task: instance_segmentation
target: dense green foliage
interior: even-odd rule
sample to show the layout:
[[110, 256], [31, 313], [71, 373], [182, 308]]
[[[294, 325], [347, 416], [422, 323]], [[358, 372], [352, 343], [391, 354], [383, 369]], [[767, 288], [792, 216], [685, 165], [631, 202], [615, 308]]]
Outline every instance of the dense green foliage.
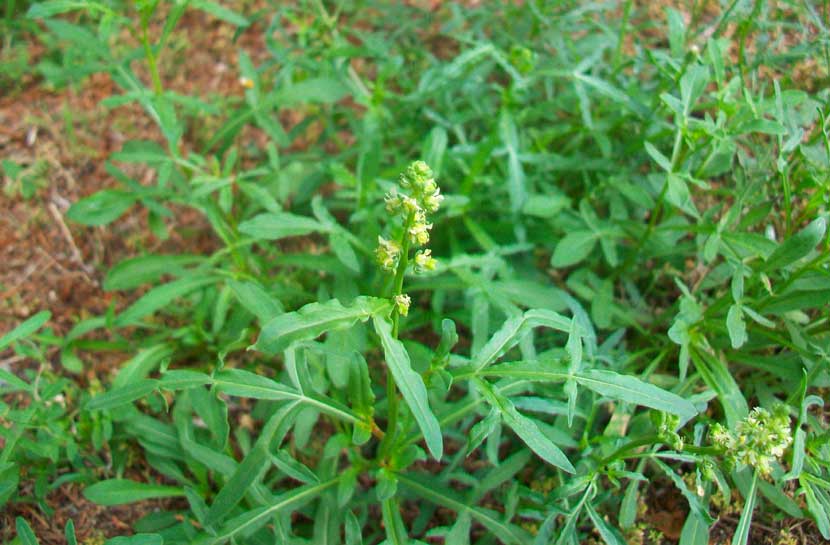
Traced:
[[[0, 502], [40, 501], [47, 490], [71, 479], [86, 484], [85, 497], [104, 506], [160, 497], [184, 498], [136, 523], [143, 543], [408, 543], [440, 536], [448, 543], [581, 543], [591, 536], [611, 545], [633, 539], [638, 507], [654, 481], [678, 488], [690, 506], [680, 544], [705, 544], [718, 507], [744, 499], [733, 543], [746, 544], [753, 516], [807, 518], [830, 540], [830, 435], [821, 409], [830, 383], [830, 251], [827, 232], [830, 160], [827, 30], [817, 7], [732, 2], [716, 16], [665, 10], [665, 25], [638, 13], [632, 3], [445, 6], [433, 15], [394, 3], [278, 6], [245, 17], [213, 2], [55, 2], [32, 3], [27, 20], [37, 19], [53, 52], [36, 67], [46, 82], [58, 86], [106, 71], [123, 91], [108, 104], [138, 103], [159, 127], [159, 141], [128, 141], [106, 166], [120, 185], [74, 203], [67, 217], [85, 226], [106, 226], [136, 206], [146, 208], [152, 233], [164, 239], [170, 219], [185, 206], [205, 215], [221, 248], [211, 255], [136, 255], [106, 272], [104, 287], [134, 300], [122, 310], [79, 322], [65, 338], [40, 332], [49, 315], [41, 312], [1, 341], [38, 363], [18, 376], [0, 370], [0, 392], [25, 392], [29, 403], [2, 407], [4, 449], [0, 459]], [[265, 30], [269, 59], [258, 65], [239, 52], [244, 98], [184, 96], [166, 88], [157, 65], [181, 15], [188, 9], [202, 9], [244, 31], [256, 20]], [[122, 349], [131, 356], [97, 392], [81, 391], [71, 378], [83, 365], [76, 350]], [[444, 198], [435, 212], [407, 175], [397, 178], [417, 158], [429, 164]], [[431, 262], [416, 252], [415, 212], [395, 200], [409, 191], [428, 213]], [[137, 452], [164, 480], [139, 483], [124, 476]], [[798, 62], [813, 60], [818, 93], [791, 77]], [[268, 134], [266, 149], [246, 147], [239, 135], [250, 126]], [[34, 499], [17, 493], [21, 464], [36, 481]], [[137, 163], [156, 172], [149, 186], [129, 176]], [[48, 346], [60, 346], [62, 369], [43, 355]], [[286, 129], [278, 115], [299, 111], [301, 122]], [[141, 46], [126, 46], [116, 38], [130, 28]], [[215, 131], [194, 130], [205, 115], [217, 121]]]

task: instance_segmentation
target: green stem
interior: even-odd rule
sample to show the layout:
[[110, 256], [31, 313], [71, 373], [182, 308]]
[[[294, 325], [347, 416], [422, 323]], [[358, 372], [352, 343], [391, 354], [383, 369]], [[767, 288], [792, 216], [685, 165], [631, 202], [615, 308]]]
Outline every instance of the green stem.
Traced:
[[[400, 257], [394, 280], [393, 289], [393, 297], [403, 294], [403, 283], [405, 272], [408, 266], [409, 258], [410, 240], [408, 234], [414, 220], [414, 212], [409, 214], [408, 218], [404, 224], [402, 239], [400, 243], [401, 251]], [[396, 308], [393, 314], [393, 323], [392, 334], [394, 338], [398, 339], [399, 321], [399, 314]]]
[[[331, 33], [331, 34], [337, 41], [342, 43], [343, 39], [337, 28], [335, 19], [329, 14], [321, 0], [315, 0], [315, 4], [322, 18], [324, 23]], [[371, 97], [371, 93], [365, 83], [350, 63], [347, 63], [347, 72], [349, 76], [356, 88], [363, 97], [367, 99]]]
[[618, 41], [614, 56], [614, 60], [613, 64], [615, 72], [619, 69], [621, 61], [624, 42], [628, 32], [628, 26], [633, 0], [627, 0], [624, 6], [624, 10], [620, 28]]
[[632, 450], [645, 446], [653, 445], [660, 442], [660, 437], [657, 435], [650, 435], [637, 440], [632, 441], [622, 446], [610, 455], [606, 457], [599, 462], [598, 467], [603, 467], [611, 463], [626, 453]]
[[145, 54], [151, 74], [154, 92], [157, 96], [163, 94], [163, 88], [159, 74], [157, 64], [157, 60], [150, 44], [148, 32], [149, 21], [146, 17], [142, 17], [142, 33], [141, 40], [144, 48]]
[[12, 43], [12, 22], [15, 10], [16, 10], [16, 0], [6, 0], [5, 11], [5, 30], [7, 34], [7, 38], [6, 42], [5, 47], [10, 47]]
[[[391, 451], [397, 434], [398, 406], [397, 389], [391, 373], [387, 373], [387, 394], [388, 414], [386, 431], [378, 451], [383, 455]], [[410, 239], [408, 234], [416, 215], [412, 211], [404, 223], [400, 243], [401, 252], [394, 279], [392, 298], [402, 294], [404, 276], [409, 260]], [[393, 324], [392, 331], [393, 338], [398, 338], [400, 316], [396, 307], [392, 315]]]

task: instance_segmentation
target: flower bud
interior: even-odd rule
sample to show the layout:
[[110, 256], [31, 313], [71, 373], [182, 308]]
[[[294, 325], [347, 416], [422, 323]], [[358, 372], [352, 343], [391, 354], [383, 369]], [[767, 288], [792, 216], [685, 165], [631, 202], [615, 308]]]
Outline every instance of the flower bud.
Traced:
[[386, 209], [390, 214], [394, 214], [399, 211], [403, 203], [401, 196], [399, 196], [396, 189], [392, 188], [385, 196], [384, 198]]
[[431, 249], [427, 249], [422, 251], [417, 252], [414, 259], [416, 272], [432, 271], [437, 267], [437, 262], [431, 255]]
[[378, 246], [375, 252], [377, 262], [384, 271], [393, 272], [398, 261], [401, 249], [396, 243], [379, 236], [378, 239]]
[[394, 297], [394, 301], [398, 312], [401, 316], [407, 316], [411, 301], [410, 297], [406, 294], [399, 294]]
[[429, 235], [428, 231], [432, 229], [433, 224], [428, 224], [421, 222], [416, 222], [409, 230], [410, 239], [413, 244], [423, 246], [429, 242]]
[[402, 205], [405, 210], [409, 213], [413, 213], [417, 214], [422, 211], [420, 207], [415, 199], [411, 197], [402, 197]]
[[428, 211], [432, 213], [436, 212], [444, 198], [440, 193], [440, 188], [436, 188], [436, 189], [424, 198], [424, 208]]

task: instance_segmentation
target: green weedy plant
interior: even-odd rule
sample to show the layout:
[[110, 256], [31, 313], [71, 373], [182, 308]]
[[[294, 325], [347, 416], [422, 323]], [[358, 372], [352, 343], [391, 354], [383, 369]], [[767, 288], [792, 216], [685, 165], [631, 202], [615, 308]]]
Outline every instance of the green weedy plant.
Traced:
[[[51, 317], [50, 311], [42, 311], [34, 315], [0, 338], [0, 351], [12, 346], [17, 360], [34, 362], [34, 366], [28, 368], [18, 375], [0, 367], [0, 423], [0, 437], [3, 441], [3, 448], [0, 454], [0, 509], [16, 502], [34, 503], [47, 515], [54, 511], [46, 501], [47, 494], [67, 483], [88, 482], [94, 477], [90, 467], [106, 463], [98, 454], [113, 430], [109, 415], [88, 413], [78, 409], [92, 396], [68, 378], [60, 375], [52, 365], [48, 354], [49, 350], [66, 345], [66, 341], [54, 335], [49, 328], [39, 332]], [[30, 483], [29, 494], [24, 493], [20, 486], [24, 482]]]
[[[598, 395], [676, 415], [672, 430], [699, 412], [690, 401], [637, 378], [601, 368], [583, 354], [585, 331], [578, 321], [543, 308], [514, 313], [490, 339], [468, 357], [449, 353], [458, 340], [452, 320], [443, 321], [441, 339], [434, 350], [419, 344], [420, 365], [416, 366], [406, 345], [399, 338], [401, 320], [409, 316], [413, 302], [403, 289], [407, 272], [421, 273], [440, 269], [427, 245], [433, 225], [427, 222], [427, 214], [437, 212], [442, 199], [431, 169], [421, 161], [409, 165], [384, 201], [390, 217], [389, 238], [379, 237], [375, 258], [386, 277], [385, 297], [357, 296], [348, 301], [315, 302], [265, 321], [253, 350], [282, 357], [287, 384], [238, 368], [219, 367], [210, 374], [185, 369], [163, 370], [159, 379], [135, 379], [91, 400], [88, 410], [118, 409], [155, 391], [177, 391], [173, 410], [174, 430], [137, 413], [123, 419], [131, 425], [168, 430], [173, 437], [138, 435], [143, 447], [174, 460], [182, 456], [185, 466], [162, 464], [164, 473], [180, 481], [182, 488], [113, 479], [86, 488], [87, 498], [106, 504], [146, 497], [186, 495], [202, 533], [183, 523], [174, 534], [199, 543], [221, 543], [234, 539], [286, 539], [295, 533], [292, 513], [298, 511], [318, 522], [311, 535], [315, 540], [336, 539], [342, 530], [352, 543], [367, 531], [366, 540], [373, 541], [370, 514], [379, 506], [388, 543], [409, 543], [410, 537], [402, 513], [402, 499], [441, 506], [458, 512], [458, 520], [443, 530], [449, 539], [468, 540], [472, 521], [480, 523], [504, 543], [524, 543], [530, 536], [513, 521], [515, 513], [501, 514], [477, 505], [482, 497], [520, 470], [529, 461], [525, 449], [511, 449], [506, 461], [497, 448], [503, 426], [512, 431], [528, 449], [556, 470], [556, 474], [583, 498], [572, 521], [585, 514], [602, 532], [612, 532], [588, 503], [603, 478], [620, 474], [619, 461], [630, 445], [600, 460], [572, 463], [557, 442], [576, 446], [563, 434], [517, 409], [541, 410], [548, 402], [535, 385], [562, 385], [568, 393], [567, 422], [578, 418], [577, 396], [581, 387]], [[226, 396], [260, 400], [252, 413], [266, 420], [256, 439], [236, 438], [248, 446], [241, 461], [229, 456]], [[445, 462], [444, 438], [447, 428], [483, 412], [484, 418], [471, 428], [467, 442], [456, 437], [446, 473], [435, 475], [418, 468], [427, 458], [419, 444], [423, 440], [434, 461]], [[486, 440], [488, 457], [496, 466], [464, 495], [459, 495], [448, 483]], [[557, 350], [536, 356], [532, 343], [521, 348], [527, 359], [496, 364], [537, 327], [563, 333], [564, 355]], [[319, 440], [324, 442], [308, 466], [289, 454], [323, 423], [328, 431]], [[199, 433], [190, 415], [195, 411], [210, 427]], [[375, 337], [369, 339], [363, 323], [372, 320]], [[294, 447], [282, 447], [292, 428]], [[211, 472], [221, 485], [213, 495]], [[386, 381], [385, 397], [379, 397], [381, 379]], [[285, 479], [302, 485], [286, 486]], [[326, 333], [326, 342], [315, 341]]]
[[[704, 544], [721, 505], [744, 504], [733, 544], [749, 543], [751, 521], [781, 515], [810, 520], [830, 540], [830, 449], [821, 393], [827, 386], [830, 241], [826, 229], [830, 145], [826, 91], [807, 92], [790, 65], [797, 60], [817, 60], [818, 89], [828, 68], [826, 24], [815, 7], [733, 3], [714, 20], [692, 8], [688, 18], [668, 8], [663, 37], [633, 4], [487, 3], [477, 10], [448, 4], [437, 28], [408, 6], [310, 3], [274, 7], [265, 35], [268, 58], [257, 67], [243, 52], [238, 56], [245, 97], [194, 98], [164, 89], [164, 65], [176, 21], [188, 7], [205, 10], [241, 28], [251, 21], [210, 2], [39, 2], [28, 13], [44, 19], [49, 45], [73, 44], [44, 60], [38, 70], [54, 86], [105, 70], [124, 90], [107, 105], [137, 101], [158, 125], [163, 143], [129, 142], [107, 164], [120, 189], [102, 191], [73, 204], [69, 219], [92, 226], [109, 224], [136, 204], [146, 208], [152, 232], [164, 238], [176, 204], [199, 211], [211, 226], [219, 249], [209, 256], [144, 254], [125, 260], [107, 273], [103, 287], [114, 291], [150, 287], [126, 309], [80, 322], [58, 346], [67, 377], [83, 368], [81, 349], [119, 349], [129, 354], [106, 391], [85, 402], [81, 414], [110, 424], [100, 438], [112, 458], [86, 496], [105, 505], [166, 496], [180, 499], [136, 523], [137, 540], [173, 542], [401, 543], [435, 537], [450, 543], [578, 543], [597, 538], [614, 545], [635, 538], [638, 508], [656, 480], [678, 489], [689, 505], [680, 545]], [[141, 456], [165, 482], [124, 480], [133, 455]], [[249, 125], [269, 135], [267, 149], [251, 149], [236, 138]], [[118, 163], [145, 165], [157, 174], [152, 185], [139, 184]], [[138, 32], [133, 44], [112, 43], [120, 28], [148, 29], [159, 22], [161, 36]], [[279, 108], [291, 108], [305, 117], [290, 130], [279, 123]], [[321, 129], [301, 151], [289, 146], [311, 126]], [[151, 73], [146, 83], [134, 72], [131, 61], [144, 58]], [[425, 159], [406, 170], [397, 189], [391, 181], [414, 155]], [[106, 328], [113, 339], [93, 342], [84, 334]], [[218, 118], [218, 130], [198, 130], [206, 114]], [[780, 55], [786, 32], [800, 45]], [[53, 15], [87, 7], [71, 20]]]

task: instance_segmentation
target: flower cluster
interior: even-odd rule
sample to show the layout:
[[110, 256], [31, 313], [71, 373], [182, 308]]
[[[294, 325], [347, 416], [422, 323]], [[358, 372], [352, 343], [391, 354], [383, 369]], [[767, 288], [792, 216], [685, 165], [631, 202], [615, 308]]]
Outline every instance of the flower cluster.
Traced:
[[[378, 265], [385, 271], [395, 276], [394, 294], [393, 299], [398, 316], [407, 316], [412, 299], [406, 294], [402, 292], [403, 278], [411, 260], [415, 272], [419, 273], [436, 269], [437, 263], [428, 248], [424, 248], [428, 243], [433, 225], [427, 221], [427, 214], [436, 212], [444, 198], [434, 178], [434, 173], [424, 161], [415, 161], [409, 165], [400, 176], [398, 186], [389, 191], [384, 198], [386, 210], [393, 218], [397, 217], [400, 225], [391, 240], [379, 236], [375, 254]], [[416, 248], [414, 255], [410, 255], [410, 247]]]
[[[415, 161], [399, 177], [399, 188], [393, 188], [385, 197], [386, 210], [391, 214], [401, 217], [405, 231], [400, 242], [391, 241], [379, 236], [379, 243], [376, 253], [377, 262], [387, 272], [395, 272], [401, 257], [405, 237], [408, 243], [417, 247], [422, 247], [429, 243], [429, 234], [433, 224], [427, 222], [427, 214], [436, 212], [444, 198], [441, 194], [430, 167], [424, 161]], [[417, 273], [435, 269], [437, 263], [428, 248], [416, 252], [414, 256], [414, 267]]]
[[793, 440], [788, 411], [785, 405], [779, 403], [771, 411], [761, 408], [755, 408], [745, 419], [738, 423], [733, 433], [719, 424], [714, 425], [711, 432], [712, 443], [723, 450], [727, 462], [736, 467], [748, 466], [756, 468], [762, 475], [768, 475], [772, 468], [772, 463], [781, 459]]

